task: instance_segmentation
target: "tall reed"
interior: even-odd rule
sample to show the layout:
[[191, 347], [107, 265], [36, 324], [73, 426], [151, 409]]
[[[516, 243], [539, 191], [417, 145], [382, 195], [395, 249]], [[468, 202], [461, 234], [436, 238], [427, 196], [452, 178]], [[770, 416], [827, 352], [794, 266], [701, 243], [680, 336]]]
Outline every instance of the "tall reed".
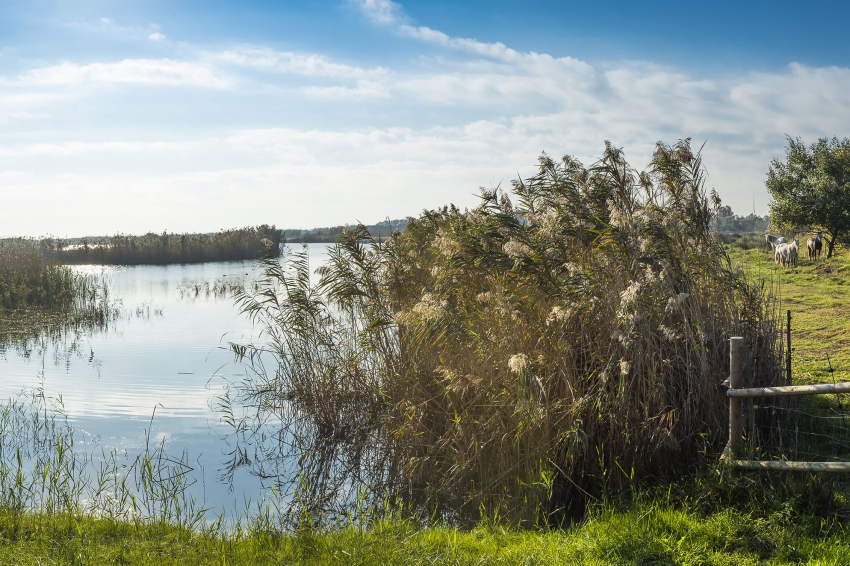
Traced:
[[80, 281], [71, 270], [40, 254], [38, 243], [33, 240], [21, 238], [0, 239], [0, 309], [12, 309], [24, 307], [33, 307], [62, 308], [70, 306], [76, 295], [76, 290]]
[[0, 353], [10, 346], [26, 353], [35, 345], [44, 341], [69, 340], [77, 343], [86, 331], [104, 327], [119, 314], [119, 304], [110, 299], [108, 280], [101, 276], [80, 273], [42, 254], [42, 242], [20, 238], [0, 240]]
[[349, 231], [330, 253], [318, 287], [310, 286], [308, 255], [296, 252], [285, 263], [267, 257], [259, 291], [240, 294], [240, 306], [263, 330], [266, 345], [233, 345], [234, 353], [250, 362], [254, 372], [221, 397], [224, 407], [247, 406], [247, 412], [230, 414], [239, 440], [231, 467], [248, 466], [292, 494], [293, 501], [319, 516], [367, 501], [378, 507], [389, 495], [424, 517], [464, 521], [485, 517], [521, 525], [562, 519], [588, 503], [629, 489], [637, 482], [668, 478], [694, 469], [726, 442], [727, 410], [719, 384], [728, 372], [728, 337], [744, 335], [757, 361], [747, 366], [747, 383], [769, 384], [778, 381], [774, 315], [768, 292], [734, 267], [709, 225], [721, 201], [705, 193], [702, 161], [686, 139], [671, 147], [659, 143], [646, 172], [633, 170], [621, 151], [607, 142], [603, 157], [589, 168], [572, 158], [541, 157], [538, 175], [513, 183], [514, 200], [497, 190], [482, 190], [481, 205], [466, 212], [452, 206], [424, 213], [385, 243], [376, 242], [364, 227]]

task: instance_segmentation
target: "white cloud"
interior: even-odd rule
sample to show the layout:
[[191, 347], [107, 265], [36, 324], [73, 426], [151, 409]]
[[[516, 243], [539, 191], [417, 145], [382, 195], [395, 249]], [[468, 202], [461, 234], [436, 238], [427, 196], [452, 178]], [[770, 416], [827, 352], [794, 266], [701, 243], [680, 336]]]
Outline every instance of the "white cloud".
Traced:
[[425, 26], [414, 26], [407, 23], [409, 19], [406, 15], [402, 6], [390, 0], [355, 0], [355, 4], [373, 23], [395, 27], [402, 35], [426, 42], [489, 57], [510, 61], [523, 57], [520, 53], [500, 43], [486, 43], [467, 38], [453, 38], [442, 32]]
[[181, 85], [214, 88], [223, 88], [229, 86], [229, 80], [216, 73], [213, 69], [197, 63], [176, 61], [168, 59], [127, 59], [114, 63], [94, 63], [83, 65], [67, 62], [54, 66], [32, 70], [19, 76], [16, 82], [21, 85], [44, 86], [57, 86], [84, 83], [131, 83], [173, 86]]
[[[242, 46], [215, 53], [196, 53], [196, 61], [138, 59], [85, 65], [70, 63], [33, 70], [10, 82], [20, 90], [0, 96], [0, 111], [18, 131], [6, 131], [0, 143], [0, 177], [19, 204], [0, 208], [0, 226], [12, 233], [80, 233], [50, 224], [92, 217], [83, 210], [56, 209], [50, 216], [29, 201], [99, 203], [98, 218], [122, 224], [85, 228], [97, 233], [157, 229], [200, 230], [267, 221], [303, 227], [410, 214], [450, 202], [472, 206], [478, 185], [506, 186], [512, 177], [533, 174], [539, 152], [574, 154], [589, 165], [600, 154], [606, 139], [624, 148], [629, 161], [638, 168], [649, 161], [655, 142], [693, 137], [696, 145], [708, 140], [704, 154], [712, 185], [739, 214], [749, 212], [755, 192], [758, 213], [766, 212], [765, 172], [771, 157], [781, 157], [786, 133], [806, 138], [850, 132], [850, 107], [845, 102], [850, 86], [850, 69], [793, 64], [779, 70], [706, 77], [697, 70], [671, 69], [640, 61], [597, 66], [569, 57], [513, 50], [505, 45], [452, 37], [427, 27], [410, 25], [398, 3], [358, 2], [373, 22], [394, 27], [398, 35], [448, 48], [440, 57], [418, 56], [391, 69], [259, 46]], [[32, 133], [10, 120], [46, 112], [71, 117], [78, 105], [62, 104], [67, 90], [47, 87], [87, 82], [230, 87], [201, 93], [205, 98], [237, 114], [253, 104], [263, 111], [244, 124], [269, 124], [264, 129], [211, 119], [189, 102], [161, 140], [151, 139], [150, 130], [128, 121], [124, 134], [113, 124], [87, 132]], [[271, 97], [287, 97], [285, 110], [269, 103]], [[172, 101], [179, 108], [180, 92]]]
[[268, 48], [246, 47], [241, 47], [213, 56], [214, 60], [228, 64], [260, 70], [314, 76], [341, 78], [366, 78], [387, 75], [387, 69], [380, 67], [372, 69], [365, 69], [340, 63], [336, 63], [323, 56], [315, 54], [300, 54], [277, 51]]
[[365, 15], [372, 21], [377, 24], [390, 25], [402, 23], [407, 21], [403, 8], [398, 4], [389, 0], [354, 0], [354, 2]]
[[159, 32], [154, 32], [147, 36], [149, 40], [154, 42], [158, 42], [162, 41], [166, 39], [165, 35]]
[[0, 147], [0, 156], [10, 157], [15, 156], [68, 156], [97, 153], [127, 153], [136, 154], [140, 153], [185, 151], [198, 148], [200, 142], [128, 142], [124, 141], [86, 142], [74, 141], [59, 143], [40, 143], [17, 146], [6, 148]]
[[355, 87], [334, 86], [330, 87], [307, 87], [301, 90], [306, 94], [320, 98], [333, 99], [361, 100], [364, 99], [385, 99], [392, 98], [389, 89], [381, 83], [365, 80], [358, 80]]

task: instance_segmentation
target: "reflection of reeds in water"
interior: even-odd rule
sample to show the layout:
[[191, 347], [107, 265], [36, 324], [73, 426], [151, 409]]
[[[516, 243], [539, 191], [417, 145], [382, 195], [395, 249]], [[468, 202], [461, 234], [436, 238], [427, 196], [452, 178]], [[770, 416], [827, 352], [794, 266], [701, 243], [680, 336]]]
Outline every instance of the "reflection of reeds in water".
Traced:
[[234, 297], [248, 291], [255, 291], [259, 289], [257, 282], [253, 281], [248, 281], [238, 278], [219, 278], [212, 281], [206, 280], [194, 280], [179, 286], [177, 289], [180, 298], [187, 299], [191, 299], [203, 297], [207, 298], [211, 297], [220, 298]]
[[287, 264], [267, 258], [260, 291], [238, 296], [242, 309], [261, 327], [268, 346], [233, 345], [235, 354], [249, 363], [252, 373], [221, 396], [220, 404], [236, 435], [231, 468], [245, 467], [279, 485], [309, 512], [331, 515], [363, 502], [380, 505], [387, 496], [399, 499], [422, 516], [464, 521], [483, 517], [524, 524], [555, 520], [582, 509], [587, 502], [624, 492], [640, 482], [668, 478], [697, 468], [725, 443], [728, 409], [718, 384], [728, 372], [728, 336], [744, 335], [757, 363], [748, 364], [748, 384], [775, 384], [778, 373], [773, 306], [765, 289], [734, 268], [709, 225], [719, 201], [705, 195], [702, 162], [685, 141], [670, 148], [659, 144], [647, 172], [635, 172], [612, 145], [591, 169], [568, 157], [559, 162], [543, 156], [538, 175], [514, 185], [516, 206], [506, 194], [484, 190], [481, 206], [465, 213], [454, 207], [424, 213], [386, 243], [378, 244], [363, 227], [349, 232], [330, 253], [318, 287], [311, 286], [307, 254], [295, 254]]
[[61, 521], [68, 515], [77, 516], [81, 514], [125, 520], [166, 522], [187, 527], [198, 527], [205, 518], [206, 511], [202, 503], [187, 492], [195, 480], [191, 474], [194, 470], [185, 452], [177, 457], [166, 452], [164, 440], [158, 443], [151, 441], [148, 427], [144, 451], [134, 456], [115, 450], [105, 451], [97, 440], [77, 433], [69, 424], [60, 401], [51, 401], [45, 397], [42, 390], [37, 389], [19, 395], [0, 405], [0, 491], [0, 507], [15, 512], [44, 512], [46, 520]]

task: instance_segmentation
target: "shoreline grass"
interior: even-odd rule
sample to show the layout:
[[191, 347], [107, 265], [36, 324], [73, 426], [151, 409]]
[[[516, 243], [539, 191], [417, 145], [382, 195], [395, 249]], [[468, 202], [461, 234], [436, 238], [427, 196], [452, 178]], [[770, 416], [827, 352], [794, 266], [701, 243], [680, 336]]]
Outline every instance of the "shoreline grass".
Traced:
[[697, 564], [716, 565], [779, 564], [842, 564], [850, 554], [850, 535], [840, 528], [824, 533], [789, 520], [766, 519], [732, 509], [705, 515], [662, 503], [639, 504], [626, 511], [604, 511], [590, 517], [585, 523], [561, 530], [540, 531], [506, 529], [485, 525], [469, 530], [443, 527], [419, 528], [406, 521], [395, 519], [379, 521], [365, 528], [349, 527], [323, 532], [306, 530], [284, 535], [248, 530], [238, 533], [197, 532], [161, 523], [125, 522], [64, 514], [57, 515], [21, 514], [0, 509], [0, 562], [13, 564], [150, 564], [163, 565], [204, 564], [447, 564]]

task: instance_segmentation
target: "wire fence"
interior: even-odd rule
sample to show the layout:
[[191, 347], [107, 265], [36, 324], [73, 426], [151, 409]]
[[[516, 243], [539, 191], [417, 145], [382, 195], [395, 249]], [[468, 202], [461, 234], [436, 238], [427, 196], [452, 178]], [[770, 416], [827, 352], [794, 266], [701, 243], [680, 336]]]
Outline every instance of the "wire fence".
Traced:
[[[748, 388], [743, 385], [742, 368], [746, 363], [742, 338], [732, 338], [730, 352], [730, 374], [728, 391], [730, 418], [730, 439], [723, 456], [733, 467], [756, 469], [778, 469], [812, 471], [850, 472], [850, 382], [810, 385], [779, 385], [774, 387]], [[790, 383], [790, 362], [781, 382]], [[790, 336], [790, 311], [788, 332]]]

